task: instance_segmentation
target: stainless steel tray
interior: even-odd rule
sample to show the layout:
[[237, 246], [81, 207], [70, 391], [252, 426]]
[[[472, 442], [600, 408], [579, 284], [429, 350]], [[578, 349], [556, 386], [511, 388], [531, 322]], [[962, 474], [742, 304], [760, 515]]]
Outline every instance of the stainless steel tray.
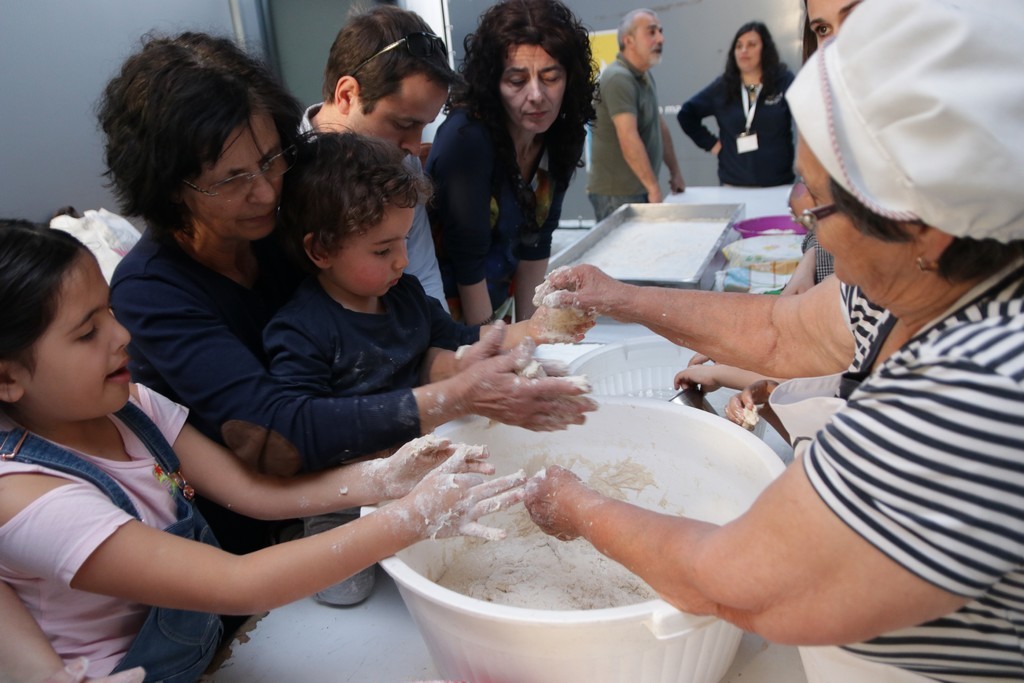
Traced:
[[550, 268], [593, 262], [614, 278], [637, 284], [710, 289], [716, 262], [725, 263], [719, 251], [725, 243], [735, 238], [731, 226], [744, 217], [744, 204], [626, 204], [589, 230], [586, 236], [550, 259]]

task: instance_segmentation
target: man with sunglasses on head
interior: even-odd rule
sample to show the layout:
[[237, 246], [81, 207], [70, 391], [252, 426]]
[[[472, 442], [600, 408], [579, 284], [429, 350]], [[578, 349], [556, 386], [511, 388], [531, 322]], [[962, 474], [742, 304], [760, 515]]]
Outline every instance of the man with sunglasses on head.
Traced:
[[[408, 167], [422, 173], [420, 157], [423, 129], [435, 119], [448, 96], [449, 89], [459, 78], [449, 65], [445, 44], [417, 14], [394, 6], [379, 5], [353, 17], [341, 28], [331, 48], [326, 65], [322, 93], [325, 100], [306, 109], [300, 128], [301, 132], [352, 132], [392, 142], [408, 153], [405, 162]], [[415, 276], [428, 294], [436, 299], [448, 311], [425, 205], [416, 206], [407, 244], [408, 262], [405, 272]], [[341, 606], [359, 603], [369, 596], [375, 582], [375, 565], [314, 596], [321, 602]], [[360, 510], [353, 509], [305, 518], [304, 525], [307, 535], [358, 519]]]
[[[394, 6], [380, 5], [353, 17], [339, 32], [328, 55], [322, 93], [325, 100], [306, 109], [301, 131], [334, 132], [350, 131], [392, 142], [407, 152], [406, 164], [422, 173], [420, 158], [423, 129], [436, 118], [447, 98], [449, 88], [460, 79], [449, 65], [445, 44], [417, 14]], [[427, 293], [447, 308], [425, 206], [416, 207], [407, 246], [409, 262], [406, 272], [417, 277]]]

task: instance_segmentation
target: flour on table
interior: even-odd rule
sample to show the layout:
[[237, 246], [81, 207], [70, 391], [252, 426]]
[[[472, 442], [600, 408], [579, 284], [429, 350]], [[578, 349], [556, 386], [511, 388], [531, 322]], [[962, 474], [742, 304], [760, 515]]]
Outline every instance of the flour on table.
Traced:
[[[617, 563], [607, 558], [582, 539], [564, 542], [544, 534], [532, 521], [524, 507], [518, 506], [487, 522], [508, 531], [507, 538], [499, 542], [486, 543], [475, 539], [466, 539], [460, 551], [455, 552], [437, 581], [443, 587], [474, 598], [503, 605], [536, 609], [559, 610], [586, 610], [624, 606], [655, 599], [657, 595], [645, 582]], [[624, 491], [637, 491], [655, 483], [647, 468], [628, 459], [618, 463], [605, 464], [595, 469], [587, 484], [611, 497], [624, 498]], [[527, 470], [538, 463], [527, 464]]]
[[698, 279], [706, 261], [712, 254], [726, 226], [725, 221], [677, 221], [667, 222], [629, 221], [613, 230], [585, 253], [577, 262], [593, 264], [617, 279], [672, 280]]

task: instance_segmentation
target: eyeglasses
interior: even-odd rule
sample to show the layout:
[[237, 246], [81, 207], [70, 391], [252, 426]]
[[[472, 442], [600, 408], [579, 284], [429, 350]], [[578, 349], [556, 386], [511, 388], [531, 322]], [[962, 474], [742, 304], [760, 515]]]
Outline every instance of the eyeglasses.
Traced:
[[437, 53], [447, 57], [447, 52], [445, 44], [441, 38], [433, 34], [424, 32], [414, 32], [386, 46], [363, 61], [354, 68], [349, 75], [354, 77], [360, 69], [375, 58], [404, 44], [409, 52], [415, 57], [422, 59], [428, 58]]
[[838, 212], [835, 203], [829, 204], [811, 208], [804, 211], [798, 216], [794, 216], [795, 221], [812, 232], [816, 230], [818, 226], [818, 222]]
[[269, 179], [274, 179], [281, 176], [294, 166], [297, 155], [296, 145], [292, 145], [262, 162], [258, 171], [237, 174], [214, 183], [206, 188], [202, 188], [187, 180], [181, 180], [187, 186], [209, 197], [221, 196], [228, 200], [235, 199], [246, 195], [257, 177], [265, 176]]

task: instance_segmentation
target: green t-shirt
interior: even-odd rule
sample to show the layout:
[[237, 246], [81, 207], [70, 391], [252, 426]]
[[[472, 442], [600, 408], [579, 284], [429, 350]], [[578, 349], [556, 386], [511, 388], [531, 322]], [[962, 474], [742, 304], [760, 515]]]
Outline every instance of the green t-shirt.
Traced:
[[663, 155], [663, 144], [655, 83], [650, 72], [642, 73], [630, 65], [620, 53], [614, 62], [608, 65], [600, 76], [598, 98], [595, 103], [596, 117], [592, 130], [591, 163], [587, 191], [592, 194], [619, 196], [623, 195], [644, 194], [646, 190], [624, 159], [612, 119], [616, 114], [629, 113], [636, 116], [639, 134], [647, 151], [655, 177], [660, 172]]

